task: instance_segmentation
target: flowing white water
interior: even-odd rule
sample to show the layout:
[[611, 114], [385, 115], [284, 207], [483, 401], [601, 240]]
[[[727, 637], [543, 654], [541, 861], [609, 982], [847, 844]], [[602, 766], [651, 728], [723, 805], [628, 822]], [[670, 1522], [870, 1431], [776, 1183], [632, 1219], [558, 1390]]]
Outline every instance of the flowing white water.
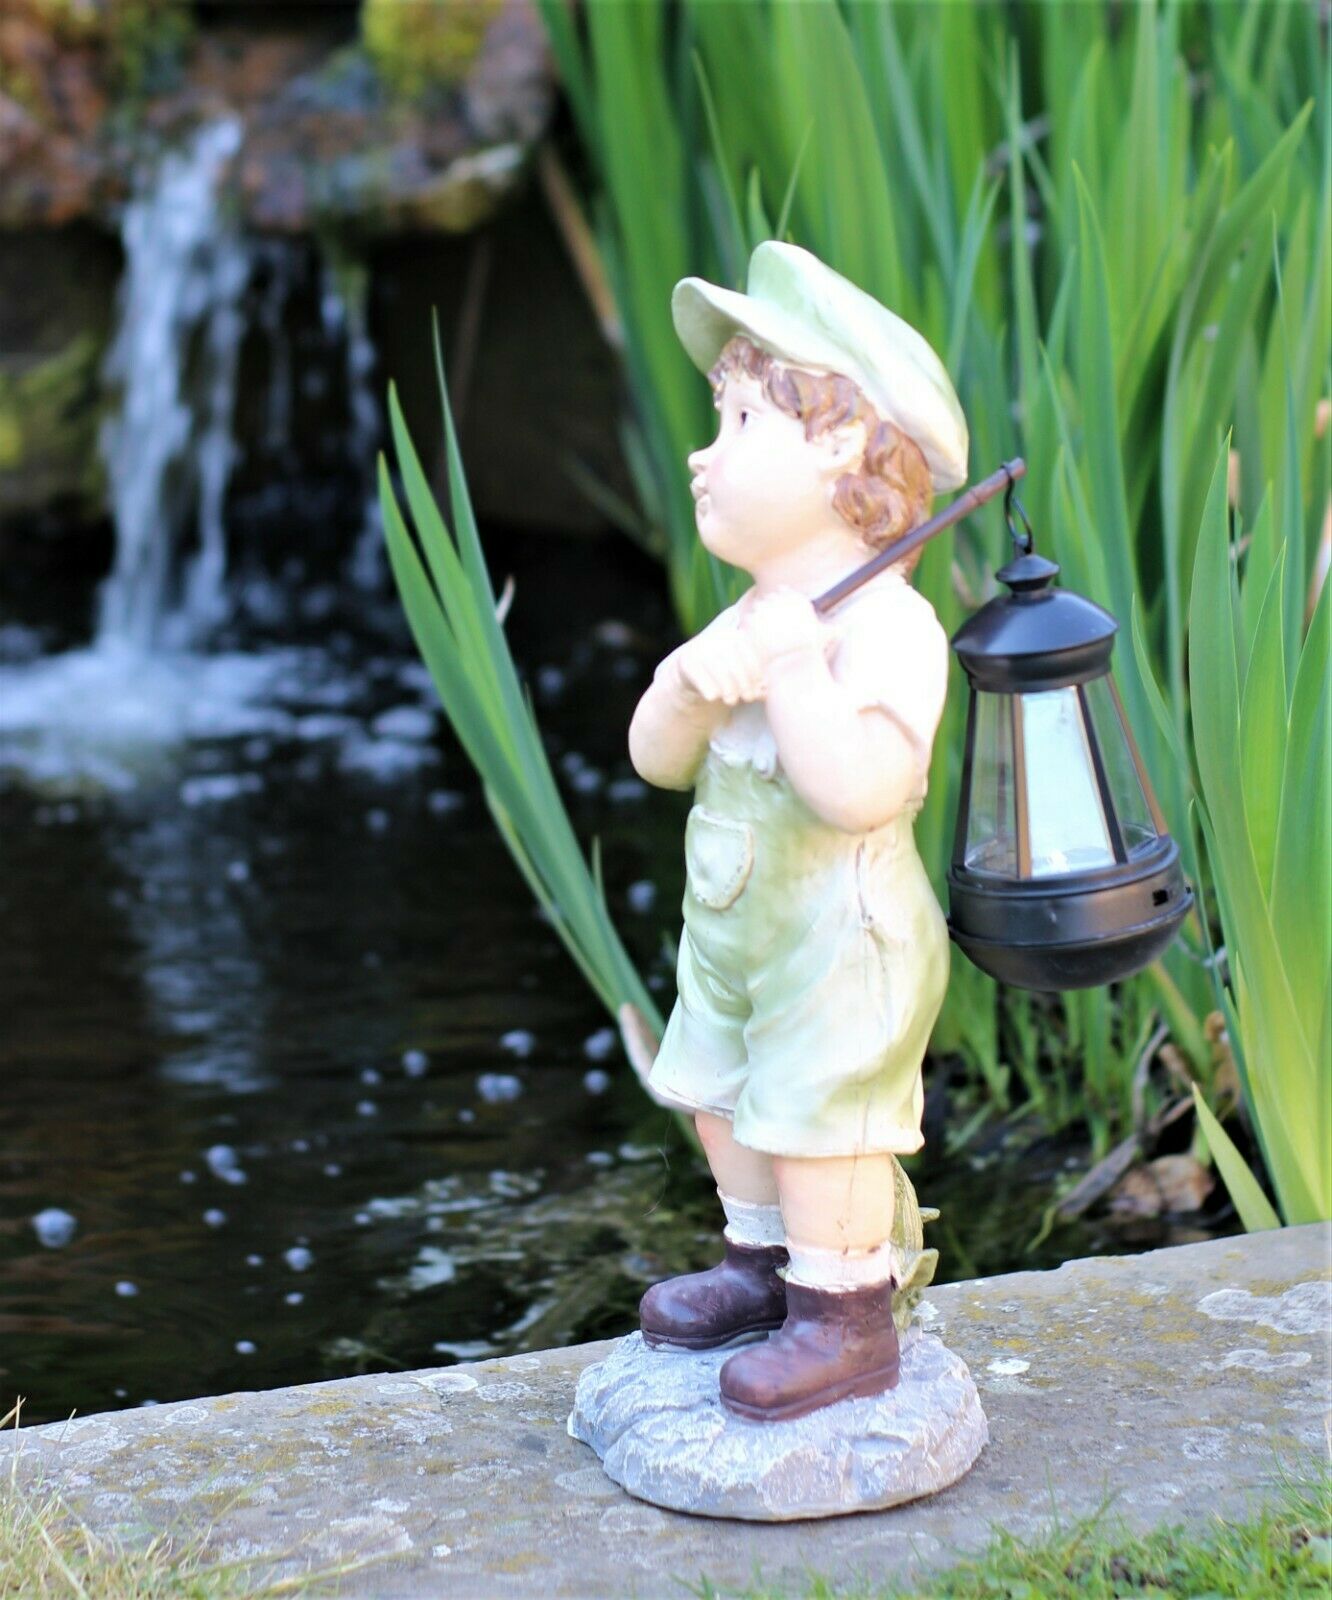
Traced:
[[0, 770], [9, 768], [54, 789], [127, 788], [159, 765], [166, 749], [196, 736], [262, 728], [272, 719], [262, 704], [276, 664], [240, 655], [194, 653], [193, 647], [226, 615], [225, 495], [234, 459], [232, 420], [250, 255], [218, 201], [219, 179], [241, 141], [239, 120], [211, 122], [148, 171], [124, 213], [125, 268], [115, 330], [104, 373], [119, 402], [101, 437], [115, 537], [113, 568], [98, 597], [95, 635], [89, 647], [0, 669]]
[[348, 575], [359, 588], [372, 591], [382, 586], [386, 575], [386, 562], [377, 495], [375, 463], [382, 433], [382, 416], [374, 385], [377, 354], [368, 326], [368, 272], [362, 265], [336, 259], [328, 263], [321, 305], [326, 333], [344, 344], [350, 427], [347, 453], [364, 487], [361, 524], [348, 565]]
[[[54, 792], [126, 790], [173, 774], [177, 752], [195, 741], [253, 735], [309, 735], [298, 708], [329, 666], [319, 651], [276, 649], [240, 653], [205, 648], [230, 611], [225, 503], [236, 452], [233, 426], [246, 300], [257, 266], [267, 269], [255, 312], [271, 351], [270, 393], [262, 447], [276, 452], [285, 471], [296, 388], [285, 316], [295, 280], [291, 251], [245, 240], [219, 198], [220, 182], [241, 141], [241, 124], [230, 119], [209, 124], [148, 171], [124, 215], [125, 271], [105, 376], [117, 407], [101, 436], [115, 536], [113, 567], [99, 594], [94, 637], [88, 647], [34, 660], [29, 648], [11, 649], [0, 629], [0, 780], [7, 770]], [[382, 415], [372, 388], [377, 358], [367, 328], [367, 278], [362, 266], [328, 266], [321, 301], [330, 354], [344, 361], [350, 412], [347, 453], [365, 487], [360, 532], [347, 568], [349, 579], [368, 590], [382, 586], [385, 568], [373, 482]], [[433, 754], [422, 742], [385, 741], [349, 721], [346, 760], [369, 771], [406, 754], [416, 766]]]
[[[231, 424], [242, 322], [240, 304], [251, 270], [244, 240], [219, 211], [216, 185], [225, 166], [240, 146], [241, 124], [229, 118], [206, 126], [183, 149], [166, 154], [126, 209], [123, 228], [126, 261], [118, 330], [108, 353], [105, 376], [121, 393], [121, 404], [104, 429], [102, 443], [116, 537], [114, 566], [100, 596], [96, 645], [142, 652], [161, 646], [183, 647], [202, 635], [224, 615], [226, 558], [223, 504], [233, 459]], [[180, 544], [197, 511], [200, 549], [182, 576]], [[190, 372], [192, 357], [202, 371]]]

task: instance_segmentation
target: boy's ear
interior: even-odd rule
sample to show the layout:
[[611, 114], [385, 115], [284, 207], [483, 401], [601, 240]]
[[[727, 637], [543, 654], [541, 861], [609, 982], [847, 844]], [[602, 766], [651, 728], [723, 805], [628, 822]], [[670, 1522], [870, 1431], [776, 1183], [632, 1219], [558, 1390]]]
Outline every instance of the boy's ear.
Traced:
[[843, 473], [857, 464], [863, 457], [867, 441], [865, 425], [860, 421], [854, 421], [831, 430], [824, 437], [826, 456], [830, 468], [839, 473]]

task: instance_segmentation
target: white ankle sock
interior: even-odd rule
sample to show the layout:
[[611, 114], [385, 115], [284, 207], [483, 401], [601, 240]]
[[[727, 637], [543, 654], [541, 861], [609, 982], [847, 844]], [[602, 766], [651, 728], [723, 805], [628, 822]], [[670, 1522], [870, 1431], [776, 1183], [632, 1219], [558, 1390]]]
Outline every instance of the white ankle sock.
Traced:
[[813, 1246], [789, 1244], [790, 1264], [786, 1274], [787, 1283], [830, 1292], [840, 1292], [883, 1284], [897, 1275], [896, 1254], [890, 1241], [873, 1247], [843, 1250]]
[[783, 1245], [785, 1238], [780, 1208], [777, 1204], [766, 1205], [746, 1201], [725, 1194], [719, 1187], [717, 1191], [727, 1220], [725, 1236], [731, 1243], [752, 1247], [767, 1247]]

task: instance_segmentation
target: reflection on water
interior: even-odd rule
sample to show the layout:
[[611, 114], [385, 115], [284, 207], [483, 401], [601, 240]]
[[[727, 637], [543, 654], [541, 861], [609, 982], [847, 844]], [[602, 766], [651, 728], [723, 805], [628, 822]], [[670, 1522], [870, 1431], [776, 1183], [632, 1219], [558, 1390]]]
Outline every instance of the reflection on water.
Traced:
[[[211, 657], [155, 658], [117, 684], [103, 650], [11, 665], [0, 689], [0, 912], [14, 936], [1, 948], [0, 1406], [25, 1393], [29, 1419], [384, 1366], [436, 1364], [459, 1355], [585, 1337], [624, 1325], [644, 1284], [665, 1269], [664, 1237], [705, 1227], [708, 1195], [664, 1116], [647, 1108], [615, 1060], [619, 1048], [505, 856], [469, 770], [440, 729], [427, 679], [400, 634], [391, 647], [338, 635], [316, 646]], [[561, 609], [549, 637], [531, 608], [514, 630], [541, 684], [556, 757], [601, 781], [572, 790], [582, 829], [603, 835], [616, 898], [648, 960], [657, 931], [625, 898], [674, 852], [672, 808], [648, 808], [622, 751], [629, 710], [655, 659], [652, 640], [615, 627], [601, 644]], [[633, 583], [611, 596], [589, 560], [579, 581], [601, 585], [597, 605], [662, 610]], [[533, 595], [560, 581], [553, 571], [532, 580]]]
[[[20, 1392], [30, 1419], [561, 1344], [626, 1331], [644, 1285], [671, 1270], [704, 1265], [717, 1249], [713, 1187], [664, 1114], [642, 1100], [602, 1014], [510, 866], [466, 762], [435, 718], [428, 683], [406, 642], [331, 634], [316, 644], [195, 660], [187, 671], [245, 676], [246, 694], [194, 695], [160, 663], [143, 695], [175, 706], [175, 742], [135, 741], [102, 758], [114, 779], [99, 785], [86, 757], [101, 705], [94, 652], [83, 660], [82, 731], [37, 701], [42, 672], [74, 672], [69, 662], [28, 662], [0, 686], [0, 1084], [0, 1414]], [[531, 540], [505, 551], [519, 582], [510, 625], [582, 837], [601, 836], [611, 908], [665, 1003], [671, 982], [662, 933], [676, 933], [684, 797], [646, 793], [623, 750], [629, 712], [669, 636], [658, 578], [640, 566], [618, 572], [605, 550]], [[1167, 1236], [1065, 1228], [1027, 1255], [1062, 1156], [1041, 1164], [995, 1157], [929, 1158], [916, 1177], [923, 1201], [943, 1207], [941, 1277], [1057, 1264], [1069, 1254], [1165, 1242]]]

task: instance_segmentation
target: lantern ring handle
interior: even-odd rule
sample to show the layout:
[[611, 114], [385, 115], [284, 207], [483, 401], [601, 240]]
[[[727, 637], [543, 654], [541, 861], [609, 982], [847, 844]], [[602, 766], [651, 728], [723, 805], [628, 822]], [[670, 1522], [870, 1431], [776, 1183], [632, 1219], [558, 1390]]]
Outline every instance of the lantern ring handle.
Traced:
[[[1006, 464], [1004, 470], [1008, 480], [1004, 501], [1005, 520], [1018, 557], [1030, 554], [1034, 548], [1034, 535], [1024, 507], [1016, 495], [1016, 480], [1008, 471]], [[1021, 523], [1021, 531], [1015, 524], [1015, 514]]]

